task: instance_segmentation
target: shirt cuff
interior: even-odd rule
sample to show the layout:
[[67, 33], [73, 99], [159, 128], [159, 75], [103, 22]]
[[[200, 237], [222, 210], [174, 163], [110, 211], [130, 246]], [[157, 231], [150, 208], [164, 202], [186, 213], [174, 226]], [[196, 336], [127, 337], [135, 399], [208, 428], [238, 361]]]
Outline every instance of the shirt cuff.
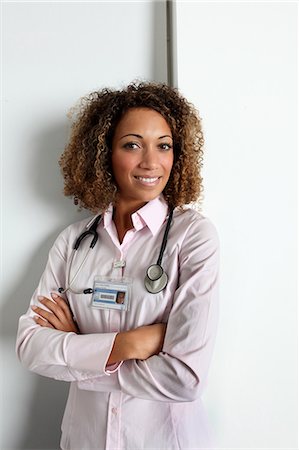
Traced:
[[109, 375], [116, 372], [120, 367], [122, 365], [123, 361], [118, 361], [118, 362], [113, 364], [107, 365], [107, 362], [110, 356], [114, 343], [116, 336], [119, 333], [117, 332], [116, 332], [114, 337], [110, 352], [107, 357], [105, 365], [104, 373], [107, 375]]
[[105, 392], [120, 391], [120, 385], [118, 379], [118, 375], [119, 374], [116, 373], [112, 374], [108, 375], [110, 376], [101, 376], [84, 380], [77, 381], [77, 385], [80, 390], [94, 391], [101, 392]]
[[108, 374], [115, 373], [120, 367], [123, 363], [123, 361], [120, 361], [114, 364], [108, 365], [107, 365], [105, 369], [105, 373]]
[[[66, 362], [70, 370], [74, 370], [84, 372], [92, 372], [96, 375], [109, 375], [110, 366], [107, 366], [107, 372], [106, 369], [106, 365], [113, 347], [114, 342], [117, 332], [111, 333], [79, 335], [72, 333], [66, 345]], [[113, 372], [117, 370], [121, 363], [117, 363], [117, 367], [112, 369]]]

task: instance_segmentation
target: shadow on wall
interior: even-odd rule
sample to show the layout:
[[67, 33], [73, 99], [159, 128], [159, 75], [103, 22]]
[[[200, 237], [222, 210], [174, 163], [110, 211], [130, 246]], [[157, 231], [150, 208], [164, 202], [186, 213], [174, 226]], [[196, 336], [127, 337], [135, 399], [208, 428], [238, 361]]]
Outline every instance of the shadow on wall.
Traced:
[[[49, 210], [49, 214], [56, 214], [65, 225], [91, 214], [87, 212], [77, 213], [70, 199], [65, 199], [62, 194], [63, 184], [58, 165], [58, 159], [63, 150], [67, 136], [66, 124], [60, 124], [43, 131], [37, 136], [33, 136], [32, 159], [30, 166], [31, 173], [27, 174], [36, 197], [38, 194]], [[26, 416], [23, 421], [24, 433], [19, 442], [4, 448], [23, 449], [33, 449], [37, 450], [59, 448], [60, 426], [68, 390], [68, 384], [32, 374], [28, 374], [29, 380], [32, 376], [32, 395], [26, 407]], [[3, 301], [3, 306], [0, 313], [2, 322], [0, 336], [1, 340], [6, 346], [9, 352], [15, 353], [15, 343], [19, 316], [27, 311], [30, 299], [33, 293], [46, 264], [48, 252], [57, 236], [64, 225], [59, 229], [54, 230], [51, 234], [37, 250], [28, 256], [24, 271], [19, 278], [18, 284], [13, 291], [7, 292]], [[28, 217], [32, 224], [40, 223], [42, 219], [39, 212], [32, 211]], [[10, 440], [16, 437], [11, 436]], [[40, 217], [35, 218], [35, 214]]]
[[[32, 155], [32, 160], [30, 166], [31, 173], [27, 174], [31, 184], [35, 197], [40, 196], [47, 207], [47, 213], [49, 216], [54, 214], [59, 218], [59, 222], [63, 224], [53, 232], [36, 251], [29, 254], [27, 264], [23, 275], [14, 291], [7, 293], [1, 313], [2, 322], [0, 336], [5, 339], [15, 338], [19, 315], [27, 310], [30, 299], [41, 276], [47, 261], [48, 253], [56, 238], [62, 229], [74, 221], [79, 220], [92, 214], [86, 211], [82, 212], [77, 212], [70, 199], [63, 198], [63, 183], [58, 164], [59, 158], [63, 150], [67, 137], [67, 133], [66, 126], [59, 125], [45, 131], [38, 136], [33, 136], [34, 146], [35, 151]], [[32, 210], [27, 219], [32, 225], [32, 233], [34, 233], [35, 227], [48, 217], [41, 217], [41, 212]]]
[[[36, 149], [33, 159], [30, 165], [31, 171], [28, 175], [35, 196], [39, 196], [51, 213], [60, 217], [60, 223], [67, 225], [88, 216], [89, 212], [77, 212], [69, 199], [65, 199], [62, 194], [63, 184], [58, 165], [58, 160], [63, 150], [68, 134], [66, 123], [53, 126], [34, 137], [32, 148]], [[67, 397], [68, 389], [68, 383], [60, 382], [32, 374], [34, 381], [30, 403], [28, 408], [24, 433], [19, 443], [14, 445], [14, 450], [21, 449], [31, 450], [55, 449], [59, 448], [60, 432], [60, 426]], [[28, 256], [27, 265], [16, 289], [6, 295], [1, 312], [2, 324], [0, 335], [1, 339], [7, 343], [13, 353], [19, 316], [27, 310], [31, 296], [35, 289], [46, 263], [48, 252], [58, 234], [64, 226], [54, 231], [35, 252]], [[167, 82], [166, 48], [166, 15], [165, 2], [156, 2], [153, 11], [153, 52], [150, 56], [152, 67], [152, 80]], [[41, 220], [39, 212], [31, 211], [29, 220], [36, 224]]]
[[33, 390], [31, 402], [28, 406], [28, 415], [26, 418], [27, 422], [23, 438], [19, 445], [18, 449], [35, 450], [39, 450], [46, 449], [51, 450], [60, 448], [60, 428], [62, 420], [64, 408], [66, 403], [68, 391], [68, 383], [60, 382], [36, 375], [36, 383]]

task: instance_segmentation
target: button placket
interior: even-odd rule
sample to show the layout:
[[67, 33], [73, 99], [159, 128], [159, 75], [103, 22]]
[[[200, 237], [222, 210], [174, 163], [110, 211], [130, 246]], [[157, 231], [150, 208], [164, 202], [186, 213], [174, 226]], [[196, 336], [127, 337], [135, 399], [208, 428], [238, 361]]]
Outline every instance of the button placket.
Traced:
[[116, 450], [120, 449], [120, 441], [121, 419], [121, 404], [122, 392], [111, 392], [110, 395], [108, 404], [107, 425], [106, 445], [105, 450]]
[[[120, 331], [121, 319], [121, 311], [114, 310], [110, 310], [109, 313], [109, 331], [112, 332], [118, 332]], [[114, 260], [112, 264], [112, 278], [117, 280], [122, 278], [122, 272], [123, 268], [121, 264], [119, 267], [115, 267], [115, 262], [118, 261], [124, 261], [123, 253], [120, 248], [117, 248], [116, 251]]]

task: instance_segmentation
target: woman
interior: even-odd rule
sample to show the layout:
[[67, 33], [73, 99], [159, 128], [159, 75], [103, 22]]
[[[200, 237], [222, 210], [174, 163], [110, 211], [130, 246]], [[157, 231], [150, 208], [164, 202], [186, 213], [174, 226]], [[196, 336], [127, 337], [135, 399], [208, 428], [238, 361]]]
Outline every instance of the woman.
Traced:
[[[71, 225], [60, 234], [50, 252], [46, 269], [32, 298], [29, 310], [20, 318], [17, 342], [17, 354], [25, 366], [41, 375], [72, 382], [62, 425], [61, 449], [194, 449], [212, 447], [201, 399], [214, 344], [218, 313], [219, 245], [217, 232], [210, 220], [186, 205], [197, 200], [202, 190], [201, 168], [203, 139], [200, 120], [193, 106], [174, 89], [159, 83], [133, 83], [123, 90], [101, 90], [82, 100], [74, 120], [70, 140], [60, 161], [65, 181], [65, 195], [75, 196], [75, 203], [98, 214], [97, 224], [93, 217]], [[78, 236], [90, 226], [96, 228], [98, 240], [93, 249], [88, 250], [94, 235], [83, 238], [77, 251], [73, 248]], [[156, 265], [163, 240], [167, 240], [164, 252], [158, 261], [165, 273]], [[121, 291], [122, 301], [116, 301]]]

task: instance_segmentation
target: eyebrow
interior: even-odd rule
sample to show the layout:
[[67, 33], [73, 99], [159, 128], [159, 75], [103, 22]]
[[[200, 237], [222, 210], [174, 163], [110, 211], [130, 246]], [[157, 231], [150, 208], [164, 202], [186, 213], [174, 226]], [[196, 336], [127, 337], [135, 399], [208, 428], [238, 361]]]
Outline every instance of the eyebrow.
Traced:
[[[143, 137], [141, 135], [133, 133], [129, 133], [129, 134], [123, 136], [119, 139], [123, 139], [124, 137], [133, 136], [137, 137], [138, 138], [143, 139]], [[170, 137], [168, 138], [173, 139], [172, 136], [168, 135], [164, 135], [160, 137], [157, 139], [162, 139], [166, 137]]]

